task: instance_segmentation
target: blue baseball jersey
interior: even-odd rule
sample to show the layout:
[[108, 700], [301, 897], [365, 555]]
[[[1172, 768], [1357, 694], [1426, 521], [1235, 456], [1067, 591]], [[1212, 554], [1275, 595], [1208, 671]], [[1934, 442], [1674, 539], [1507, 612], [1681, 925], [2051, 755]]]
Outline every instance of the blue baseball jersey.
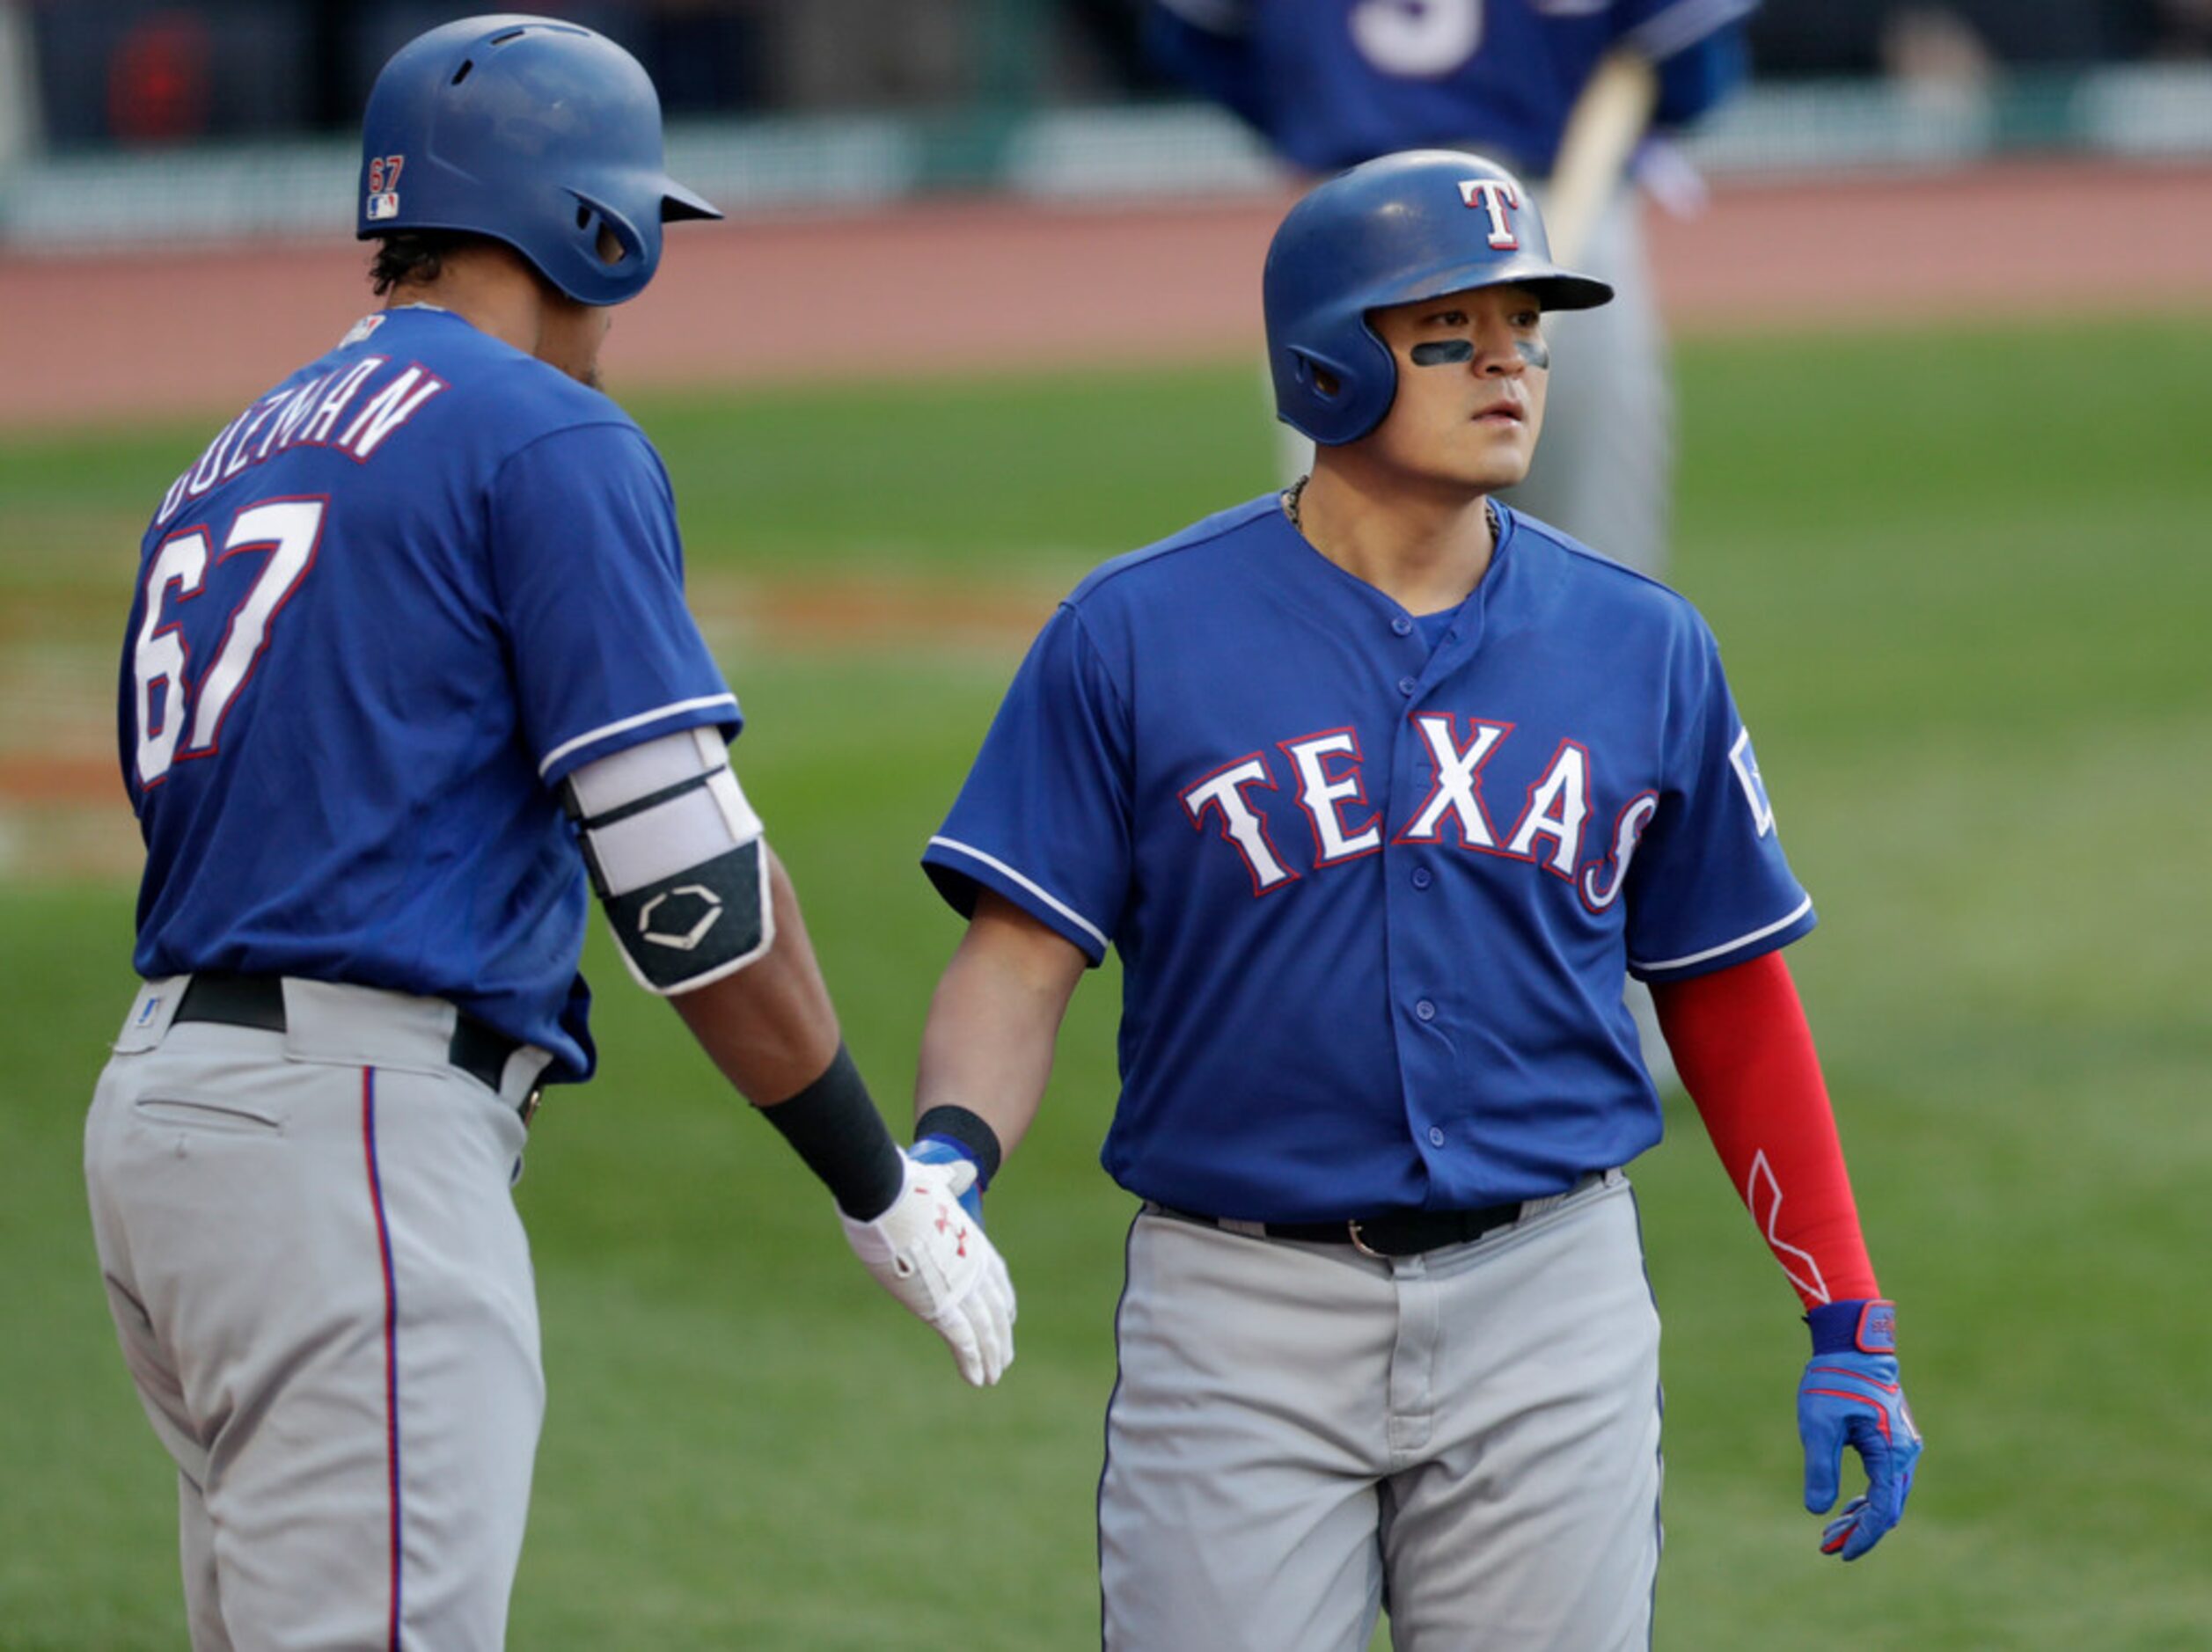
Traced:
[[671, 490], [657, 456], [633, 420], [605, 397], [441, 310], [414, 306], [380, 313], [238, 414], [167, 492], [147, 532], [121, 669], [120, 757], [147, 849], [134, 963], [143, 977], [207, 969], [297, 976], [441, 997], [555, 1056], [550, 1077], [581, 1079], [594, 1064], [579, 959], [589, 903], [583, 865], [555, 790], [569, 770], [643, 740], [699, 725], [738, 729], [739, 710], [686, 607]]
[[1739, 26], [1757, 0], [1432, 0], [1412, 6], [1397, 0], [1152, 0], [1146, 25], [1150, 51], [1165, 68], [1246, 120], [1282, 155], [1310, 171], [1336, 171], [1393, 150], [1425, 147], [1474, 148], [1534, 174], [1549, 172], [1571, 106], [1600, 57], [1617, 44], [1633, 45], [1659, 66], [1660, 89], [1655, 118], [1662, 127], [1686, 124], [1720, 100], [1743, 78], [1747, 62]]
[[1109, 1173], [1135, 1195], [1219, 1217], [1321, 1221], [1410, 1208], [1470, 1208], [1560, 1192], [1586, 1171], [1624, 1165], [1660, 1137], [1661, 1115], [1622, 997], [1625, 972], [1659, 980], [1716, 970], [1784, 945], [1812, 929], [1813, 906], [1786, 865], [1756, 763], [1707, 626], [1687, 600], [1507, 508], [1486, 575], [1436, 631], [1313, 549], [1268, 494], [1095, 571], [1056, 611], [1022, 664], [924, 866], [962, 911], [990, 888], [1100, 961], [1110, 945], [1124, 961], [1120, 1098], [1103, 1153]]

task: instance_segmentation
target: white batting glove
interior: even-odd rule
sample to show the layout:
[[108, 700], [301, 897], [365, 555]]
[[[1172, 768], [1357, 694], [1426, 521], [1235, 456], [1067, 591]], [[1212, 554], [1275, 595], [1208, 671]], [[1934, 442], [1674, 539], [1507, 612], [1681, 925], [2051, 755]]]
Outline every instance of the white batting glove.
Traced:
[[995, 1385], [1014, 1358], [1014, 1294], [1003, 1260], [978, 1222], [971, 1219], [958, 1202], [977, 1173], [970, 1163], [941, 1166], [919, 1163], [902, 1151], [905, 1175], [900, 1194], [883, 1213], [866, 1223], [839, 1212], [848, 1241], [859, 1259], [892, 1296], [940, 1334], [950, 1348], [963, 1376], [972, 1385]]

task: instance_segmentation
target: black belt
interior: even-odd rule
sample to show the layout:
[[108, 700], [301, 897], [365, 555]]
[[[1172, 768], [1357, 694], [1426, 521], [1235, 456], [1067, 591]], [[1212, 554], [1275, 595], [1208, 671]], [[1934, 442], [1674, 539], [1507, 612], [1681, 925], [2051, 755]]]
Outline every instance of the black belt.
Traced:
[[[193, 975], [172, 1016], [172, 1022], [201, 1022], [238, 1026], [282, 1033], [288, 1028], [281, 977], [201, 971]], [[508, 1058], [523, 1044], [470, 1014], [458, 1011], [448, 1052], [449, 1062], [495, 1093], [500, 1090]], [[535, 1090], [523, 1109], [527, 1121], [536, 1098]]]
[[1464, 1210], [1398, 1212], [1370, 1218], [1303, 1223], [1234, 1223], [1154, 1203], [1161, 1213], [1176, 1218], [1239, 1232], [1256, 1231], [1272, 1239], [1349, 1245], [1364, 1254], [1381, 1257], [1405, 1256], [1471, 1241], [1520, 1218], [1524, 1207], [1522, 1201]]

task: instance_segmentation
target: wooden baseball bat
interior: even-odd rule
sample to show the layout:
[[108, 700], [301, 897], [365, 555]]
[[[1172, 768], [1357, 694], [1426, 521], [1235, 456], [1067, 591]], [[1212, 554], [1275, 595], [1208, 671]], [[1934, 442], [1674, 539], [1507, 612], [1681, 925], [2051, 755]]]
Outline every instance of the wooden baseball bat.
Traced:
[[1657, 72], [1651, 62], [1631, 48], [1615, 48], [1601, 60], [1570, 113], [1547, 194], [1544, 216], [1553, 261], [1564, 267], [1573, 267], [1586, 250], [1590, 235], [1651, 120], [1658, 95]]

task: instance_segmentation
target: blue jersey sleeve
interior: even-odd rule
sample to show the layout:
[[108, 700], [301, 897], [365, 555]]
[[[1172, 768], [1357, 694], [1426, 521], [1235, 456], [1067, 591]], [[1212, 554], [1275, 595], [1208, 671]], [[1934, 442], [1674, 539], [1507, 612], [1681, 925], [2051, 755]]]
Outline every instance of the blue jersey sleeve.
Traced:
[[1748, 54], [1739, 26], [1732, 23], [1713, 33], [1702, 38], [1664, 59], [1659, 65], [1659, 87], [1652, 123], [1661, 128], [1674, 128], [1688, 126], [1728, 98], [1741, 85], [1748, 75]]
[[924, 866], [941, 893], [963, 914], [972, 913], [978, 887], [992, 888], [1066, 938], [1095, 964], [1102, 961], [1115, 933], [1129, 886], [1132, 845], [1131, 733], [1127, 705], [1073, 607], [1063, 606], [1041, 632], [1011, 685], [949, 818], [925, 853]]
[[1787, 866], [1750, 739], [1722, 673], [1717, 647], [1701, 622], [1690, 656], [1674, 674], [1668, 698], [1685, 713], [1669, 729], [1659, 805], [1630, 865], [1626, 947], [1630, 972], [1645, 979], [1681, 978], [1720, 969], [1776, 949], [1810, 932], [1815, 921], [1812, 903]]
[[1203, 6], [1182, 0], [1171, 4], [1154, 0], [1146, 7], [1141, 26], [1144, 48], [1153, 62], [1197, 91], [1220, 104], [1265, 134], [1270, 127], [1269, 101], [1260, 78], [1260, 64], [1247, 18], [1236, 8], [1219, 4]]
[[1756, 8], [1757, 0], [1625, 0], [1613, 8], [1612, 21], [1617, 38], [1631, 45], [1658, 67], [1658, 91], [1652, 122], [1660, 128], [1679, 128], [1693, 123], [1741, 86], [1749, 71], [1748, 53], [1743, 39], [1743, 22]]
[[489, 507], [494, 574], [520, 699], [524, 733], [541, 778], [551, 786], [576, 766], [642, 741], [693, 726], [717, 725], [734, 735], [741, 721], [738, 709], [685, 603], [681, 553], [670, 489], [656, 456], [635, 427], [610, 422], [563, 428], [509, 456], [495, 479]]
[[1608, 15], [1615, 37], [1626, 40], [1655, 62], [1663, 63], [1679, 53], [1737, 28], [1756, 9], [1757, 0], [1616, 0]]

